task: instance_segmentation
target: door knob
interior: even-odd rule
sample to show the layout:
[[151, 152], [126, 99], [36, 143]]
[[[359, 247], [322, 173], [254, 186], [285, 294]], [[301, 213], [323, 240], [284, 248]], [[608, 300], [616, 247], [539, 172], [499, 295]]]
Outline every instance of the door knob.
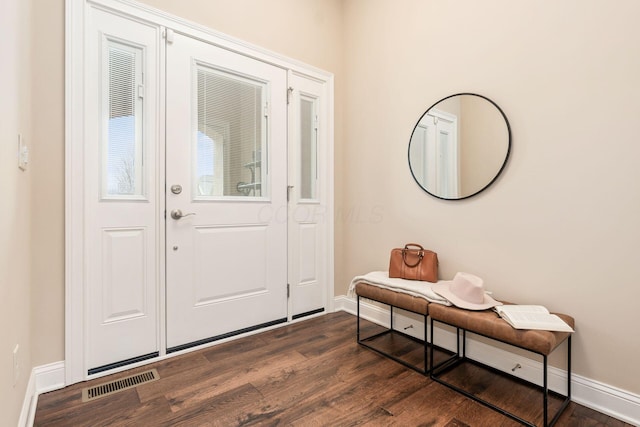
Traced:
[[187, 216], [196, 215], [196, 213], [191, 213], [183, 214], [183, 213], [180, 209], [176, 209], [171, 211], [171, 218], [175, 219], [173, 220], [178, 220], [182, 218]]

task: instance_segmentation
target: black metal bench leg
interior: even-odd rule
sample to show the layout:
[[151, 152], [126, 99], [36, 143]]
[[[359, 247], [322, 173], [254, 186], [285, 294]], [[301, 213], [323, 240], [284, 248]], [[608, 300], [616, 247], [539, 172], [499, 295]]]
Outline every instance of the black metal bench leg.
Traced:
[[427, 315], [424, 315], [424, 368], [425, 374], [430, 371], [430, 369], [427, 363], [428, 363], [428, 331]]
[[567, 397], [570, 401], [571, 395], [571, 343], [571, 335], [569, 335], [568, 339], [568, 343], [567, 370], [568, 374], [567, 385]]
[[543, 406], [544, 404], [543, 413], [543, 422], [545, 427], [548, 426], [548, 373], [547, 375], [548, 363], [547, 356], [543, 354]]
[[433, 326], [434, 328], [433, 318], [430, 318], [430, 326], [431, 336], [430, 334], [431, 342], [429, 354], [429, 365], [428, 372], [432, 372], [433, 368], [434, 354], [434, 333]]
[[[566, 395], [560, 407], [548, 425], [553, 427], [558, 420], [566, 408], [569, 404], [571, 400], [571, 335], [569, 335], [567, 339], [567, 390]], [[546, 426], [546, 419], [545, 424]]]
[[357, 341], [359, 344], [360, 340], [360, 297], [358, 294], [357, 299]]
[[[463, 329], [462, 334], [462, 355], [463, 359], [466, 358], [466, 331], [467, 330]], [[458, 336], [459, 334], [460, 328], [458, 328], [457, 330]]]

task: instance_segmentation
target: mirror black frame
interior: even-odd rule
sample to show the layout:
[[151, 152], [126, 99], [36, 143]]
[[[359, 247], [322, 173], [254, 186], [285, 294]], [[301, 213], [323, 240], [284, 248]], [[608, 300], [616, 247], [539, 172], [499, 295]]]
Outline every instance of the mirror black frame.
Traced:
[[[454, 201], [467, 199], [476, 195], [482, 192], [494, 183], [498, 178], [506, 167], [511, 151], [512, 137], [510, 124], [503, 110], [493, 101], [485, 96], [474, 93], [466, 92], [450, 95], [437, 101], [426, 110], [420, 117], [416, 123], [410, 137], [407, 156], [410, 172], [415, 181], [421, 189], [433, 197], [443, 200], [450, 200]], [[416, 129], [425, 115], [440, 103], [451, 98], [464, 95], [468, 95], [481, 98], [487, 101], [495, 107], [504, 119], [506, 125], [508, 137], [507, 145], [507, 149], [503, 163], [493, 178], [485, 185], [477, 191], [468, 195], [455, 198], [447, 198], [433, 193], [426, 189], [420, 182], [414, 173], [411, 162], [411, 143]]]

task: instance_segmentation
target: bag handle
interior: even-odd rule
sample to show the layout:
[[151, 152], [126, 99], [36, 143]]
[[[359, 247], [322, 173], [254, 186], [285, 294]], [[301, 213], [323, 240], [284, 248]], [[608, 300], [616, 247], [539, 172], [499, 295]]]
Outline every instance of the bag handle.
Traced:
[[[402, 255], [404, 264], [409, 267], [412, 268], [417, 266], [422, 260], [424, 256], [424, 249], [421, 245], [413, 243], [407, 243], [402, 251]], [[417, 261], [413, 264], [408, 263], [406, 259], [406, 254], [410, 249], [411, 251], [410, 246], [412, 246], [418, 248], [418, 257]]]
[[424, 251], [424, 249], [420, 244], [410, 243], [406, 243], [404, 249], [411, 249], [408, 247], [412, 246], [420, 249], [420, 250]]

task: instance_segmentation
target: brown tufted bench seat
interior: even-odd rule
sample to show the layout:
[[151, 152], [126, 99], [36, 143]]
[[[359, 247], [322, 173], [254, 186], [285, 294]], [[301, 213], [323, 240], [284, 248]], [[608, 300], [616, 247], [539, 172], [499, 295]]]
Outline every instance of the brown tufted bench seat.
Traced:
[[[399, 292], [386, 289], [363, 282], [360, 282], [355, 285], [355, 292], [357, 296], [357, 342], [362, 345], [423, 374], [427, 374], [427, 354], [428, 350], [427, 335], [428, 324], [427, 319], [430, 304], [426, 299]], [[401, 332], [393, 329], [393, 308], [400, 308], [423, 316], [424, 326], [424, 367], [423, 369], [381, 349], [371, 344], [377, 339], [383, 335], [392, 334], [400, 334], [414, 341], [418, 341], [417, 339]], [[382, 303], [390, 306], [390, 327], [382, 332], [370, 336], [365, 338], [361, 338], [360, 327], [360, 298], [364, 298]]]
[[416, 313], [424, 315], [428, 315], [428, 309], [429, 303], [426, 299], [399, 292], [393, 291], [376, 286], [361, 282], [356, 284], [356, 294], [364, 298], [384, 303], [391, 306], [407, 310]]
[[[543, 396], [543, 421], [545, 426], [552, 426], [557, 420], [570, 401], [571, 363], [571, 333], [536, 330], [519, 330], [512, 327], [492, 310], [474, 311], [435, 304], [431, 304], [429, 311], [431, 319], [431, 344], [435, 346], [434, 327], [435, 321], [455, 327], [457, 332], [458, 342], [457, 352], [446, 362], [433, 367], [433, 355], [431, 355], [430, 371], [432, 379], [449, 387], [525, 425], [535, 425], [450, 383], [444, 381], [441, 377], [444, 373], [465, 361], [471, 361], [466, 355], [466, 332], [470, 332], [541, 355], [543, 359], [543, 385], [541, 389]], [[547, 358], [559, 345], [567, 341], [567, 395], [556, 394], [563, 398], [562, 404], [552, 420], [548, 423], [548, 365]], [[563, 314], [556, 314], [573, 328], [575, 323], [573, 317]], [[462, 352], [459, 345], [462, 330]], [[476, 364], [483, 365], [478, 362], [472, 361]]]

